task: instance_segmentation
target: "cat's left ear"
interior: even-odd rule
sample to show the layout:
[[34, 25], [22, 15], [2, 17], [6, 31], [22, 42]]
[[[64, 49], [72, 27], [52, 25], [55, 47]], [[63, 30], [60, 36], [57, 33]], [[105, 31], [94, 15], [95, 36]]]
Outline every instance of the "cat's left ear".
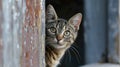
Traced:
[[46, 14], [46, 19], [49, 20], [56, 20], [58, 17], [55, 10], [53, 6], [49, 4], [47, 7]]
[[80, 26], [82, 18], [82, 14], [81, 13], [77, 13], [77, 14], [70, 18], [70, 20], [68, 22], [72, 25], [73, 25], [76, 31], [80, 30], [79, 29], [79, 24]]

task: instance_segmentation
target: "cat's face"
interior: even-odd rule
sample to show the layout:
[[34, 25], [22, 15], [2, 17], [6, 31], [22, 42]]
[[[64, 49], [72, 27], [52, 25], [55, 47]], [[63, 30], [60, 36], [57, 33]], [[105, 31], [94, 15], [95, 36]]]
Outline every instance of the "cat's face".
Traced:
[[58, 49], [63, 48], [69, 48], [74, 41], [75, 41], [79, 27], [79, 26], [81, 22], [82, 15], [79, 13], [77, 14], [71, 18], [69, 19], [71, 20], [67, 21], [63, 19], [59, 19], [54, 9], [50, 4], [47, 8], [46, 19], [46, 44], [49, 45], [53, 46], [53, 47]]

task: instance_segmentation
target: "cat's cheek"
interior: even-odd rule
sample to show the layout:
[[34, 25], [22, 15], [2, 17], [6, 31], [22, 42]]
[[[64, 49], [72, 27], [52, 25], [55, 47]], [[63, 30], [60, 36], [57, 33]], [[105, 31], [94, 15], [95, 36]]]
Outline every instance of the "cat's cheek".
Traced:
[[64, 44], [64, 40], [63, 39], [59, 41], [59, 44], [63, 45]]
[[74, 40], [72, 39], [70, 39], [69, 43], [72, 44], [74, 43]]
[[56, 43], [57, 43], [57, 39], [55, 38], [52, 40]]

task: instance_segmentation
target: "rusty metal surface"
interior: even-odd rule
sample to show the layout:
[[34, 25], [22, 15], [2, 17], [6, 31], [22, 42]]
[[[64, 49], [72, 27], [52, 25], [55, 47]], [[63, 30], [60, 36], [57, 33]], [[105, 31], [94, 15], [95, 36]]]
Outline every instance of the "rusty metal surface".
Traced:
[[45, 33], [44, 29], [45, 25], [44, 12], [44, 0], [8, 0], [0, 0], [0, 67], [45, 67], [44, 58], [44, 39]]
[[45, 45], [43, 44], [42, 43], [42, 38], [39, 38], [43, 36], [41, 34], [42, 30], [41, 30], [42, 28], [41, 27], [42, 25], [40, 17], [41, 19], [41, 4], [40, 2], [42, 1], [38, 0], [26, 0], [26, 9], [25, 16], [25, 20], [23, 24], [22, 35], [22, 58], [21, 63], [22, 61], [22, 67], [45, 67], [42, 65], [45, 65], [40, 62], [44, 60], [40, 60], [40, 56], [41, 58], [44, 53], [42, 50], [45, 48], [38, 49], [42, 46], [40, 45]]

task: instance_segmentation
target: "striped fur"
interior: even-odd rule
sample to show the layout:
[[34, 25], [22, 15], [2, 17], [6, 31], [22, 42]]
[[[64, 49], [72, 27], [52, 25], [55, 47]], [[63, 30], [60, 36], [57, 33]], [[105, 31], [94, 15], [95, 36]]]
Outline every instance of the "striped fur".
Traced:
[[77, 36], [77, 31], [79, 30], [79, 26], [81, 22], [82, 17], [83, 16], [79, 13], [75, 15], [71, 18], [69, 19], [71, 20], [67, 21], [63, 19], [58, 18], [58, 17], [53, 7], [51, 6], [53, 5], [48, 5], [46, 13], [46, 39], [45, 43], [46, 41], [45, 50], [46, 50], [45, 55], [46, 67], [57, 67], [57, 64], [58, 66], [60, 60], [64, 54], [65, 52], [71, 45], [75, 40]]

